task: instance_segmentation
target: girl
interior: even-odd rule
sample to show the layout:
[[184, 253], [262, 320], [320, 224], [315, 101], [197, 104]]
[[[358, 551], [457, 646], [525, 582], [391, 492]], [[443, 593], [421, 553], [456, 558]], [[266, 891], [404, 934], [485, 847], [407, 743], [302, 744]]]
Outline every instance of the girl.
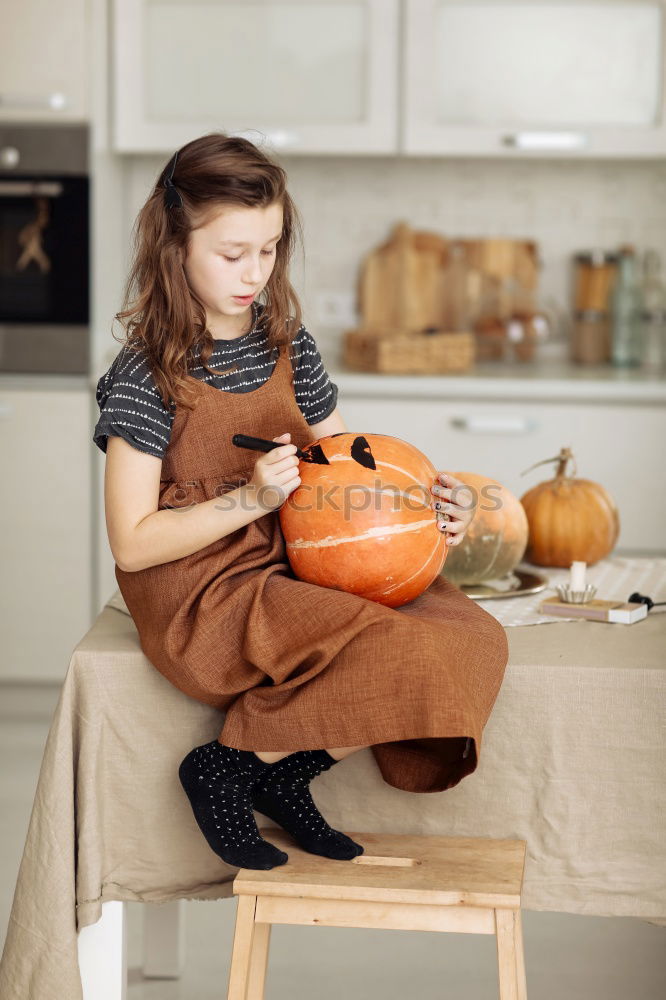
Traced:
[[[370, 745], [384, 781], [413, 793], [446, 790], [476, 769], [483, 730], [501, 685], [508, 656], [507, 635], [498, 621], [441, 576], [418, 598], [395, 610], [356, 595], [299, 581], [291, 571], [278, 518], [279, 505], [299, 485], [297, 447], [346, 429], [337, 407], [337, 388], [328, 378], [314, 340], [301, 323], [300, 305], [287, 275], [299, 222], [282, 167], [247, 140], [215, 132], [186, 144], [168, 163], [138, 216], [134, 258], [120, 314], [128, 335], [121, 350], [96, 387], [100, 413], [93, 440], [106, 452], [105, 510], [117, 582], [136, 625], [144, 654], [183, 693], [226, 712], [219, 738], [189, 751], [178, 772], [196, 821], [211, 848], [229, 865], [267, 870], [286, 861], [288, 856], [259, 835], [252, 808], [279, 822], [307, 852], [347, 860], [363, 852], [363, 846], [328, 825], [309, 794], [309, 781], [344, 757]], [[450, 544], [459, 544], [473, 515], [471, 492], [444, 471], [432, 485], [433, 530], [448, 530]], [[261, 455], [231, 444], [236, 432], [274, 440], [277, 447]]]

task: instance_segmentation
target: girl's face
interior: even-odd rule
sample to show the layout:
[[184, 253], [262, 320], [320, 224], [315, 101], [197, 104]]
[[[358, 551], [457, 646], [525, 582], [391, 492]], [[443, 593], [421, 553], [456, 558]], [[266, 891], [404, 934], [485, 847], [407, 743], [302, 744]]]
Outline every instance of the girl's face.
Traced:
[[[193, 230], [190, 234], [184, 268], [189, 286], [205, 305], [208, 328], [212, 335], [221, 339], [239, 336], [244, 332], [252, 313], [251, 305], [267, 283], [275, 263], [277, 244], [282, 232], [283, 212], [281, 204], [277, 202], [265, 207], [228, 207], [221, 210], [205, 224]], [[253, 296], [242, 301], [241, 296]]]

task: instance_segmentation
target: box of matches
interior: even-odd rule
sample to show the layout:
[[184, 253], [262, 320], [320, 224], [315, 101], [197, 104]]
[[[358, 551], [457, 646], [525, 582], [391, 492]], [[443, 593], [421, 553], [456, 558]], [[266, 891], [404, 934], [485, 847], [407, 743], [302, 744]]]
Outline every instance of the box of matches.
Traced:
[[582, 604], [564, 602], [558, 597], [550, 597], [541, 602], [539, 609], [542, 613], [555, 616], [583, 618], [614, 623], [632, 624], [647, 617], [648, 609], [647, 605], [643, 603], [625, 602], [594, 599]]

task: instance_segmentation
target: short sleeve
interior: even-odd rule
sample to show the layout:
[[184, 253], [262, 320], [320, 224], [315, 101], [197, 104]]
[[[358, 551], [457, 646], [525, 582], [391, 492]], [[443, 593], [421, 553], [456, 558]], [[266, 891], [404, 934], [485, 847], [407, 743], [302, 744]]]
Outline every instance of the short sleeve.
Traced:
[[332, 413], [337, 404], [338, 388], [331, 380], [325, 368], [315, 341], [305, 327], [302, 325], [293, 342], [297, 348], [299, 357], [294, 377], [294, 390], [297, 402], [308, 424], [314, 424], [320, 422]]
[[109, 369], [97, 382], [96, 399], [101, 412], [93, 433], [93, 442], [105, 453], [107, 449], [108, 435], [120, 436], [137, 450], [163, 458], [170, 440], [173, 416], [164, 405], [145, 357], [138, 352], [123, 347]]

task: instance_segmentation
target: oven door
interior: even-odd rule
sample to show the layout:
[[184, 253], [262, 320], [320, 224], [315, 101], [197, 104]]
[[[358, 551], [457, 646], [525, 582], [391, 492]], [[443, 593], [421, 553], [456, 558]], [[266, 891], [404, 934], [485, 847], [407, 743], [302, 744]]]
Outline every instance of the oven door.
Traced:
[[89, 348], [89, 185], [87, 176], [0, 175], [0, 371], [59, 373], [87, 373]]

